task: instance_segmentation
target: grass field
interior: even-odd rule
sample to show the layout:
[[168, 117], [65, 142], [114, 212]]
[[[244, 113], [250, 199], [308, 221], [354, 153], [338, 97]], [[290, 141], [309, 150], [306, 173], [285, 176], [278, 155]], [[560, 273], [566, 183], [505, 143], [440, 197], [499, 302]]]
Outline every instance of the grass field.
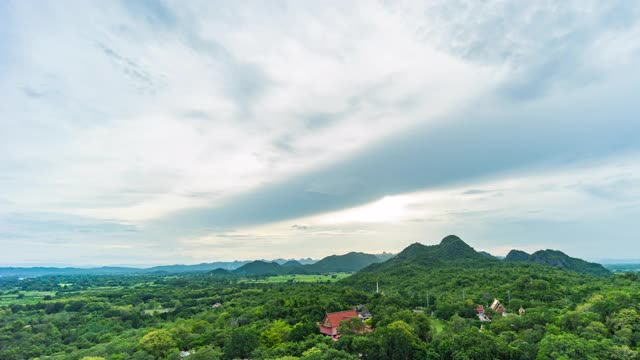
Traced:
[[50, 291], [20, 291], [20, 294], [6, 294], [0, 295], [0, 306], [3, 306], [15, 304], [31, 304], [36, 303], [43, 300], [45, 296], [54, 296], [56, 292]]
[[166, 313], [171, 312], [175, 310], [175, 308], [160, 308], [156, 309], [144, 310], [144, 314], [149, 315], [153, 315]]
[[313, 275], [288, 275], [272, 276], [262, 279], [248, 279], [242, 280], [242, 282], [259, 283], [276, 283], [299, 282], [305, 282], [310, 283], [319, 282], [334, 282], [345, 278], [351, 275], [350, 273], [337, 273], [333, 274]]

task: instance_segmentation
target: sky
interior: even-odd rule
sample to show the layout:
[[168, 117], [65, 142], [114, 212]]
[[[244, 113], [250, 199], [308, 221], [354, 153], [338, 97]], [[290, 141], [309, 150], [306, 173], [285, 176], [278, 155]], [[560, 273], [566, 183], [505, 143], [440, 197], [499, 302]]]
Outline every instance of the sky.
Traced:
[[425, 1], [88, 1], [7, 1], [0, 4], [0, 266], [63, 265], [129, 265], [186, 264], [239, 259], [321, 257], [349, 252], [398, 252], [411, 243], [436, 244], [447, 234], [457, 235], [475, 248], [503, 256], [512, 248], [530, 251], [552, 248], [589, 260], [640, 258], [640, 2], [628, 1]]

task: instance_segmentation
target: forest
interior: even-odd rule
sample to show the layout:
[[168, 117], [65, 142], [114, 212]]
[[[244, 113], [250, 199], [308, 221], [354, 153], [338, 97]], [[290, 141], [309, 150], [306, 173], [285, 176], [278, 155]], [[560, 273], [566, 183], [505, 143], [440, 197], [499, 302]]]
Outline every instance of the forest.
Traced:
[[[85, 359], [288, 359], [639, 359], [640, 347], [640, 276], [633, 272], [594, 275], [591, 266], [585, 272], [537, 262], [497, 260], [476, 252], [457, 238], [431, 247], [413, 245], [387, 262], [373, 264], [349, 276], [342, 274], [308, 277], [301, 281], [270, 281], [268, 275], [246, 275], [210, 272], [171, 274], [54, 275], [29, 278], [0, 277], [0, 359]], [[318, 327], [327, 313], [353, 309], [365, 305], [373, 316], [364, 322], [356, 318], [340, 323], [338, 338], [321, 335]], [[489, 306], [496, 298], [505, 306], [505, 314], [496, 313]], [[478, 305], [486, 306], [486, 314], [492, 321], [481, 321], [477, 313]]]

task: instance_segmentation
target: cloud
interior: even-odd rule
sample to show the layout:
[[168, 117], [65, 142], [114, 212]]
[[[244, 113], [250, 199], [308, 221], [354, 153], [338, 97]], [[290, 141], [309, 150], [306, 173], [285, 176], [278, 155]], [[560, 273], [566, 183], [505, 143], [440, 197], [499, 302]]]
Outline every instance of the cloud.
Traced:
[[[592, 1], [553, 3], [538, 2], [527, 6], [519, 6], [512, 2], [496, 1], [477, 2], [461, 0], [457, 1], [438, 1], [421, 4], [416, 3], [409, 7], [396, 10], [428, 41], [436, 41], [440, 48], [475, 62], [505, 67], [509, 72], [508, 80], [500, 86], [499, 93], [511, 100], [525, 100], [543, 96], [550, 91], [584, 86], [605, 76], [601, 65], [609, 67], [629, 56], [629, 53], [613, 62], [599, 62], [600, 58], [596, 53], [611, 53], [610, 44], [601, 40], [609, 37], [618, 38], [638, 31], [638, 18], [640, 6], [623, 1], [602, 2]], [[627, 46], [638, 48], [638, 41], [630, 41]], [[428, 22], [439, 26], [425, 26], [425, 16]]]
[[293, 229], [300, 230], [309, 230], [310, 228], [309, 226], [303, 225], [295, 224], [291, 226]]
[[[81, 255], [90, 257], [92, 245], [106, 239], [114, 242], [108, 255], [121, 261], [123, 229], [105, 224], [133, 226], [137, 231], [127, 237], [138, 252], [149, 250], [158, 261], [174, 259], [166, 250], [178, 245], [178, 240], [204, 237], [350, 209], [408, 193], [461, 186], [468, 192], [484, 181], [556, 171], [566, 166], [637, 151], [637, 65], [640, 52], [639, 6], [629, 2], [538, 3], [519, 6], [503, 2], [341, 3], [338, 8], [318, 3], [231, 3], [148, 1], [67, 4], [7, 2], [0, 4], [0, 96], [0, 182], [1, 214], [57, 214], [57, 220], [45, 220], [61, 240], [77, 226], [105, 230], [84, 240], [71, 236]], [[313, 228], [326, 244], [350, 251], [362, 245], [356, 237], [367, 229]], [[447, 213], [428, 217], [397, 204], [399, 220], [411, 213], [415, 224], [447, 220]], [[623, 183], [582, 189], [602, 198], [617, 197], [616, 188], [633, 186]], [[9, 234], [34, 235], [21, 220], [12, 215], [6, 223], [16, 222], [22, 231], [4, 231], [0, 241], [10, 239]], [[14, 255], [33, 245], [12, 241]], [[304, 250], [308, 238], [293, 241]], [[336, 240], [348, 233], [354, 243]], [[481, 198], [489, 194], [467, 193], [468, 198]], [[76, 216], [94, 225], [78, 225]], [[254, 246], [264, 240], [257, 231]], [[189, 256], [198, 256], [194, 248], [188, 250]], [[402, 230], [408, 239], [416, 236]]]
[[[131, 5], [104, 4], [98, 8], [77, 6], [75, 11], [87, 14], [80, 19], [51, 2], [43, 4], [47, 17], [28, 4], [14, 3], [13, 15], [16, 62], [11, 64], [12, 73], [0, 90], [12, 106], [3, 108], [5, 156], [2, 161], [11, 177], [5, 188], [30, 188], [29, 193], [17, 191], [14, 196], [24, 211], [37, 205], [46, 210], [130, 221], [154, 217], [173, 210], [204, 205], [180, 195], [194, 192], [219, 193], [227, 197], [287, 178], [335, 161], [395, 132], [439, 114], [476, 93], [493, 80], [488, 72], [438, 52], [413, 38], [401, 22], [378, 6], [348, 8], [338, 15], [324, 8], [296, 8], [292, 14], [275, 12], [266, 19], [260, 10], [225, 5], [217, 14], [168, 3], [154, 2]], [[49, 89], [39, 105], [25, 104], [26, 99], [13, 86], [32, 88], [33, 84]], [[322, 40], [328, 33], [315, 29], [333, 25], [347, 26], [339, 31], [358, 43], [336, 37], [330, 41]], [[298, 26], [308, 20], [308, 32], [291, 32], [285, 24]], [[394, 57], [377, 53], [386, 40]], [[382, 26], [367, 29], [369, 16], [375, 16]], [[61, 53], [79, 54], [72, 64]], [[185, 121], [174, 114], [184, 114], [199, 121]], [[158, 192], [145, 190], [152, 185]]]
[[40, 98], [46, 95], [46, 92], [28, 87], [23, 87], [21, 88], [25, 95], [27, 96], [35, 99]]
[[[249, 232], [261, 235], [261, 246], [274, 250], [299, 241], [299, 223], [305, 224], [305, 247], [291, 254], [296, 257], [310, 251], [321, 256], [328, 255], [340, 249], [347, 250], [349, 244], [361, 251], [399, 251], [414, 241], [430, 244], [438, 243], [444, 233], [458, 233], [473, 246], [500, 255], [505, 255], [512, 248], [535, 250], [546, 248], [560, 249], [573, 255], [597, 259], [604, 253], [622, 256], [635, 246], [634, 234], [621, 229], [628, 229], [640, 212], [640, 186], [639, 152], [626, 156], [609, 158], [573, 165], [553, 171], [531, 175], [513, 175], [497, 179], [474, 182], [472, 190], [463, 184], [389, 196], [356, 207], [262, 225], [243, 227]], [[611, 249], [612, 236], [627, 245], [618, 251]], [[592, 189], [612, 190], [605, 198]], [[498, 191], [505, 196], [493, 196]]]
[[88, 233], [105, 233], [109, 234], [118, 233], [126, 233], [127, 235], [138, 231], [135, 226], [113, 222], [99, 221], [89, 218], [47, 213], [8, 213], [1, 216], [0, 221], [4, 229], [9, 229], [17, 233], [21, 233], [25, 236], [36, 235], [45, 237], [49, 234]]
[[[527, 174], [563, 167], [576, 161], [584, 161], [640, 149], [634, 135], [640, 131], [640, 123], [634, 120], [640, 108], [631, 92], [637, 80], [629, 78], [622, 81], [568, 94], [561, 99], [554, 98], [531, 104], [522, 105], [485, 103], [487, 110], [476, 110], [473, 120], [464, 115], [451, 118], [439, 125], [416, 128], [364, 150], [352, 157], [298, 177], [242, 194], [216, 207], [187, 210], [175, 213], [161, 220], [175, 226], [233, 226], [257, 224], [340, 209], [375, 200], [386, 195], [407, 192], [459, 183], [471, 183], [486, 178], [505, 176], [513, 172]], [[611, 116], [616, 116], [616, 126], [611, 126]], [[598, 98], [598, 103], [589, 102], [589, 98]]]

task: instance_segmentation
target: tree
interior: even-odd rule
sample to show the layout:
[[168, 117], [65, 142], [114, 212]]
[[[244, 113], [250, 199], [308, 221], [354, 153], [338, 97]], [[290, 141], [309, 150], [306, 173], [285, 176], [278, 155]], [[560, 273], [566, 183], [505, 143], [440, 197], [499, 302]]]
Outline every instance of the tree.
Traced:
[[540, 343], [537, 359], [541, 360], [552, 359], [595, 359], [587, 341], [573, 334], [567, 333], [557, 335], [547, 334]]
[[476, 360], [487, 359], [501, 359], [506, 357], [503, 340], [502, 342], [500, 338], [493, 337], [488, 331], [481, 331], [477, 328], [467, 328], [462, 332], [454, 336], [452, 344], [452, 354], [454, 359], [472, 359]]
[[415, 344], [419, 341], [415, 335], [411, 326], [402, 320], [400, 320], [390, 324], [390, 325], [385, 328], [377, 329], [376, 334], [379, 342], [380, 350], [380, 354], [383, 359], [396, 360], [405, 360], [413, 358]]
[[141, 347], [148, 352], [157, 357], [164, 357], [168, 352], [176, 347], [175, 341], [171, 335], [168, 331], [163, 329], [158, 329], [160, 330], [155, 330], [148, 333], [141, 339], [140, 344]]
[[300, 322], [293, 326], [289, 335], [289, 341], [297, 342], [303, 340], [306, 336], [317, 333], [318, 329], [316, 325], [311, 322]]
[[415, 328], [415, 332], [418, 337], [421, 341], [426, 341], [430, 340], [431, 336], [431, 321], [427, 316], [422, 313], [418, 313], [414, 315], [413, 323]]
[[261, 342], [265, 347], [270, 348], [287, 341], [288, 338], [291, 331], [291, 327], [285, 322], [281, 320], [276, 320], [261, 335]]
[[217, 360], [222, 359], [222, 352], [219, 348], [209, 347], [200, 348], [193, 352], [188, 358], [190, 360]]
[[224, 359], [248, 358], [251, 354], [259, 345], [259, 338], [258, 334], [254, 329], [246, 327], [239, 327], [233, 329], [229, 338], [224, 344], [223, 350], [224, 350]]
[[342, 351], [331, 348], [325, 344], [319, 344], [304, 352], [300, 360], [354, 360], [358, 358], [344, 351]]
[[339, 333], [344, 334], [362, 333], [365, 328], [365, 324], [359, 317], [355, 317], [348, 320], [341, 322], [338, 329]]

